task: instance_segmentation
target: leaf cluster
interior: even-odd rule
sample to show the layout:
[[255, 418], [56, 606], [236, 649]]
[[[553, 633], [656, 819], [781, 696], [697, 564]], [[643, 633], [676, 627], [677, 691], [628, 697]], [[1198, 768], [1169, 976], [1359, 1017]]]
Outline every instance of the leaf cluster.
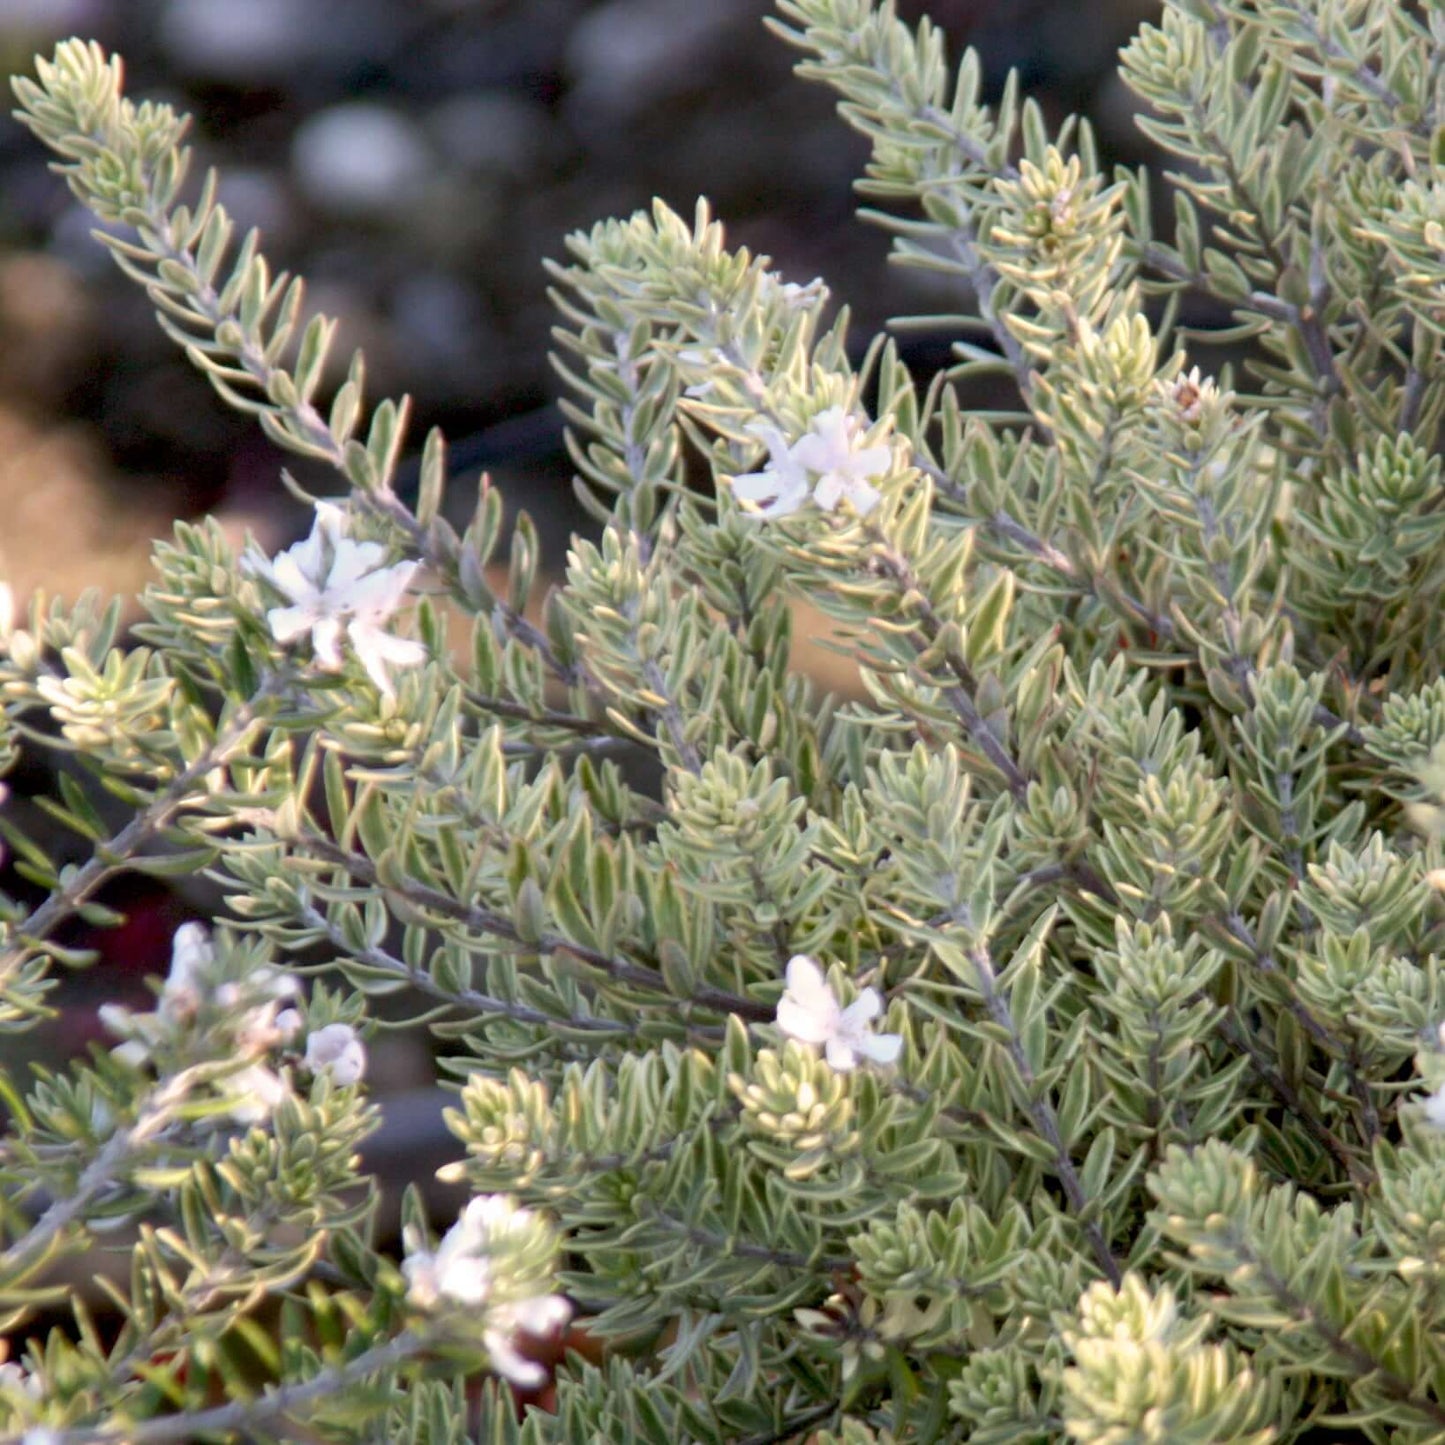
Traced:
[[[77, 841], [67, 856], [7, 821], [6, 842], [44, 902], [0, 899], [0, 1029], [38, 1017], [71, 919], [108, 923], [97, 889], [129, 871], [204, 875], [226, 895], [222, 954], [238, 985], [276, 963], [344, 983], [314, 986], [307, 1019], [361, 1025], [376, 1000], [438, 1041], [459, 1153], [444, 1177], [543, 1210], [566, 1241], [558, 1284], [579, 1311], [573, 1353], [523, 1420], [494, 1386], [467, 1394], [494, 1347], [429, 1318], [379, 1239], [354, 1152], [375, 1121], [363, 1094], [282, 1060], [297, 1088], [263, 1123], [237, 1128], [225, 1091], [238, 1043], [217, 1025], [148, 1074], [107, 1052], [23, 1084], [0, 1071], [0, 1327], [20, 1339], [66, 1258], [125, 1231], [103, 1294], [124, 1322], [113, 1343], [78, 1298], [72, 1334], [29, 1338], [22, 1369], [0, 1374], [0, 1431], [51, 1428], [65, 1441], [309, 1433], [326, 1440], [415, 1439], [715, 1441], [1146, 1441], [1431, 1441], [1445, 1438], [1441, 948], [1445, 719], [1440, 559], [1442, 22], [1396, 0], [1172, 0], [1122, 56], [1148, 132], [1177, 160], [1172, 233], [1157, 237], [1148, 175], [1104, 171], [1085, 122], [1050, 127], [1014, 81], [987, 107], [974, 54], [951, 68], [938, 29], [871, 0], [780, 0], [776, 29], [874, 146], [863, 188], [905, 264], [931, 267], [958, 298], [956, 365], [921, 383], [882, 337], [856, 367], [823, 285], [797, 286], [727, 239], [702, 203], [690, 221], [662, 205], [575, 236], [551, 271], [578, 487], [601, 532], [576, 541], [539, 609], [537, 534], [484, 480], [462, 531], [441, 516], [445, 446], [429, 437], [415, 509], [392, 488], [408, 406], [384, 400], [364, 419], [362, 360], [328, 371], [333, 326], [232, 227], [210, 181], [186, 204], [185, 119], [123, 97], [118, 63], [75, 41], [15, 87], [27, 123], [200, 371], [284, 448], [331, 465], [348, 485], [351, 535], [428, 570], [412, 626], [429, 654], [384, 698], [352, 660], [327, 670], [276, 638], [261, 582], [212, 523], [160, 544], [134, 647], [111, 606], [35, 602], [0, 654], [0, 766], [30, 748], [60, 761], [49, 816]], [[789, 960], [815, 957], [839, 1010], [876, 989], [899, 1064], [845, 1070], [777, 1024]], [[876, 504], [803, 502], [761, 518], [732, 483], [789, 464], [840, 415]], [[860, 680], [850, 698], [824, 697], [789, 664], [796, 602], [825, 614]], [[984, 371], [1013, 381], [1013, 410], [970, 413], [960, 383]], [[1209, 343], [1249, 344], [1243, 370], [1206, 374]], [[1188, 295], [1230, 318], [1204, 334], [1178, 325]], [[496, 1299], [530, 1298], [523, 1279], [497, 1254]], [[411, 1195], [406, 1238], [432, 1238]]]

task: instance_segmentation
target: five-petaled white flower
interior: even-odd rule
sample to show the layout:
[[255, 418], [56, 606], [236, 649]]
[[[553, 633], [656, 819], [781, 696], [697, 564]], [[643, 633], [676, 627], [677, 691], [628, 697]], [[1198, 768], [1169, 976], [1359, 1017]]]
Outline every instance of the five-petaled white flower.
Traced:
[[494, 1259], [522, 1245], [540, 1223], [536, 1215], [505, 1195], [474, 1197], [434, 1251], [410, 1250], [401, 1267], [408, 1283], [408, 1299], [419, 1308], [430, 1309], [446, 1302], [480, 1312], [482, 1340], [494, 1370], [517, 1385], [536, 1386], [546, 1377], [543, 1367], [521, 1355], [512, 1341], [518, 1331], [544, 1336], [558, 1329], [569, 1320], [573, 1306], [563, 1296], [547, 1293], [511, 1294], [500, 1285], [506, 1271], [494, 1271]]
[[385, 566], [386, 549], [377, 542], [357, 542], [346, 535], [346, 513], [334, 504], [317, 503], [314, 525], [308, 537], [270, 560], [253, 548], [246, 556], [246, 566], [290, 600], [291, 605], [269, 609], [266, 616], [274, 638], [285, 646], [309, 632], [315, 659], [324, 670], [335, 671], [342, 667], [340, 645], [343, 633], [373, 682], [386, 697], [393, 695], [388, 666], [410, 666], [425, 660], [425, 648], [417, 641], [393, 636], [384, 625], [400, 604], [418, 566], [414, 561]]
[[833, 512], [845, 500], [859, 516], [865, 516], [881, 501], [879, 492], [869, 479], [887, 474], [893, 459], [888, 445], [857, 448], [859, 420], [837, 405], [814, 416], [809, 431], [791, 445], [774, 425], [759, 422], [750, 429], [768, 445], [771, 464], [762, 470], [734, 477], [733, 493], [763, 518], [777, 518], [797, 512], [810, 497], [822, 511]]
[[443, 1296], [457, 1303], [475, 1306], [485, 1303], [491, 1292], [490, 1258], [509, 1234], [530, 1229], [535, 1216], [505, 1195], [481, 1195], [472, 1199], [442, 1239], [435, 1253], [422, 1250], [410, 1251], [402, 1269], [408, 1281], [408, 1299], [424, 1309], [435, 1305]]
[[755, 504], [760, 515], [766, 518], [782, 517], [797, 511], [807, 499], [810, 484], [806, 471], [794, 455], [781, 431], [771, 425], [759, 424], [752, 429], [768, 445], [771, 465], [763, 470], [736, 476], [733, 480], [733, 492], [740, 500]]
[[776, 1022], [781, 1030], [796, 1041], [823, 1047], [829, 1065], [842, 1073], [854, 1069], [861, 1059], [888, 1065], [898, 1058], [903, 1044], [902, 1035], [870, 1033], [869, 1024], [882, 1013], [882, 999], [875, 988], [866, 987], [847, 1008], [841, 1006], [817, 963], [806, 955], [796, 955], [790, 959], [786, 972], [787, 988], [777, 1008]]
[[867, 515], [880, 500], [880, 494], [868, 479], [885, 474], [891, 465], [891, 450], [885, 445], [856, 449], [857, 419], [836, 405], [813, 417], [812, 430], [792, 447], [792, 457], [809, 470], [820, 474], [813, 491], [813, 501], [824, 511], [834, 511], [841, 500], [847, 500], [860, 516]]
[[335, 1084], [344, 1087], [357, 1083], [364, 1075], [367, 1059], [365, 1047], [355, 1030], [349, 1025], [337, 1022], [326, 1026], [308, 1035], [304, 1060], [306, 1067], [314, 1074], [326, 1071]]

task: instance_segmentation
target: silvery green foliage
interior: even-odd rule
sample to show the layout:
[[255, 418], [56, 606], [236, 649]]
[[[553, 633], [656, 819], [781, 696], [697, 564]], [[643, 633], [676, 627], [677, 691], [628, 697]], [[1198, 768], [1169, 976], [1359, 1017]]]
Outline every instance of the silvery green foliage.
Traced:
[[[209, 871], [228, 891], [231, 921], [179, 943], [153, 1014], [111, 1015], [117, 1047], [29, 1082], [0, 1075], [11, 1122], [0, 1156], [0, 1440], [308, 1440], [1206, 1442], [1445, 1440], [1445, 1009], [1440, 980], [1445, 704], [1440, 426], [1445, 403], [1445, 21], [1395, 0], [1173, 0], [1122, 55], [1148, 130], [1179, 162], [1169, 238], [1156, 235], [1147, 176], [1103, 173], [1083, 122], [1054, 133], [1012, 83], [986, 108], [973, 55], [950, 70], [937, 31], [866, 0], [779, 0], [778, 30], [874, 145], [864, 190], [896, 233], [898, 260], [939, 270], [956, 285], [959, 368], [919, 389], [886, 340], [856, 373], [822, 284], [800, 287], [664, 207], [575, 236], [553, 274], [579, 488], [604, 531], [574, 546], [536, 621], [525, 615], [541, 559], [525, 516], [504, 539], [500, 497], [484, 484], [461, 533], [440, 515], [445, 449], [429, 437], [415, 509], [392, 489], [407, 407], [383, 401], [363, 426], [361, 358], [322, 407], [332, 331], [204, 190], [185, 204], [181, 118], [121, 99], [119, 65], [76, 41], [16, 87], [25, 120], [105, 227], [100, 236], [219, 392], [286, 448], [333, 465], [352, 489], [289, 561], [234, 553], [214, 525], [184, 526], [159, 550], [136, 647], [116, 649], [117, 611], [89, 598], [6, 621], [1, 750], [58, 749], [133, 810], [117, 833], [68, 769], [47, 809], [86, 844], [65, 867], [11, 828], [17, 868], [50, 893], [34, 910], [4, 901], [0, 1026], [23, 1031], [43, 1009], [68, 919], [106, 920], [93, 895], [119, 874]], [[367, 998], [411, 988], [442, 1048], [468, 1211], [440, 1237], [408, 1199], [402, 1259], [379, 1254], [353, 1151], [376, 1122], [364, 1081]], [[826, 612], [863, 670], [857, 698], [824, 698], [789, 667], [792, 597]], [[104, 1290], [118, 1335], [78, 1301], [70, 1335], [29, 1333], [62, 1257], [125, 1249]], [[569, 1312], [583, 1342], [524, 1420], [484, 1370], [534, 1384], [527, 1329], [558, 1329]], [[980, 369], [1012, 379], [1014, 412], [968, 414], [954, 383]], [[661, 796], [636, 791], [609, 755], [624, 742], [656, 757]], [[1221, 302], [1233, 325], [1195, 337], [1174, 324], [1190, 295]], [[1212, 374], [1208, 340], [1252, 343], [1245, 372]], [[331, 977], [293, 998], [301, 951]]]

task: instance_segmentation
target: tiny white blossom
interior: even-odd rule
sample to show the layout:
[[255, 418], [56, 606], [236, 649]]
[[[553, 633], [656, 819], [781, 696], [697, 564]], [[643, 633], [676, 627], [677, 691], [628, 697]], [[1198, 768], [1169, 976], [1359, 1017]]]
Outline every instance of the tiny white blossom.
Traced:
[[479, 1196], [471, 1201], [445, 1235], [434, 1253], [421, 1250], [411, 1252], [403, 1264], [403, 1271], [409, 1283], [408, 1296], [413, 1303], [424, 1308], [434, 1305], [444, 1296], [458, 1303], [477, 1305], [485, 1301], [490, 1289], [489, 1242], [490, 1226], [494, 1221], [498, 1202], [507, 1203], [502, 1196]]
[[493, 1309], [488, 1316], [488, 1326], [483, 1332], [483, 1341], [493, 1370], [515, 1384], [528, 1388], [541, 1384], [546, 1376], [545, 1368], [523, 1356], [513, 1347], [512, 1338], [519, 1330], [535, 1336], [547, 1336], [564, 1326], [571, 1317], [572, 1306], [562, 1295], [548, 1294], [533, 1297]]
[[1218, 405], [1219, 393], [1217, 383], [1212, 379], [1203, 377], [1199, 367], [1195, 366], [1186, 374], [1181, 375], [1168, 382], [1157, 383], [1167, 399], [1177, 411], [1180, 420], [1190, 425], [1199, 421], [1207, 409]]
[[327, 1072], [335, 1084], [345, 1087], [354, 1084], [362, 1078], [365, 1071], [367, 1059], [365, 1047], [353, 1028], [345, 1023], [332, 1023], [308, 1035], [305, 1053], [305, 1065], [312, 1073]]
[[752, 428], [769, 447], [771, 465], [766, 469], [733, 477], [732, 490], [740, 501], [753, 504], [760, 516], [771, 519], [786, 516], [797, 511], [807, 499], [810, 484], [806, 471], [780, 431], [766, 424]]
[[319, 502], [313, 527], [307, 538], [269, 560], [254, 549], [246, 555], [247, 566], [287, 597], [292, 605], [270, 609], [266, 616], [273, 635], [283, 646], [309, 633], [316, 662], [325, 670], [336, 671], [342, 667], [340, 644], [344, 634], [373, 682], [385, 696], [393, 695], [388, 667], [413, 665], [425, 660], [425, 649], [419, 642], [394, 636], [384, 626], [401, 602], [419, 564], [412, 561], [384, 567], [386, 551], [379, 543], [354, 541], [345, 534], [346, 516], [339, 506]]
[[891, 450], [885, 445], [856, 449], [857, 419], [838, 407], [832, 407], [814, 417], [811, 430], [794, 444], [791, 453], [793, 460], [809, 470], [820, 474], [813, 491], [813, 501], [824, 511], [834, 511], [841, 500], [847, 500], [861, 517], [877, 506], [881, 496], [869, 480], [886, 474], [892, 463]]
[[300, 986], [293, 976], [268, 964], [257, 965], [243, 979], [219, 981], [215, 950], [207, 930], [198, 923], [186, 923], [173, 935], [171, 965], [154, 1012], [137, 1012], [117, 1004], [102, 1004], [97, 1013], [104, 1028], [124, 1040], [112, 1050], [112, 1057], [131, 1068], [143, 1068], [178, 1048], [189, 1051], [198, 1032], [204, 1031], [213, 1057], [246, 1065], [214, 1083], [236, 1123], [252, 1124], [264, 1121], [291, 1092], [289, 1082], [264, 1064], [264, 1057], [274, 1047], [292, 1036], [289, 1014], [299, 1029], [300, 1017], [295, 1009], [281, 1010], [282, 1002], [299, 994]]
[[466, 1252], [467, 1240], [460, 1221], [446, 1233], [435, 1252], [417, 1251], [403, 1261], [403, 1273], [408, 1283], [408, 1299], [419, 1308], [432, 1308], [444, 1297], [459, 1303], [477, 1305], [485, 1301], [490, 1285], [490, 1267], [485, 1258]]
[[200, 1005], [206, 986], [205, 975], [214, 963], [214, 951], [205, 928], [198, 923], [188, 922], [178, 927], [173, 937], [170, 971], [163, 987], [158, 1011], [169, 1020], [177, 1021], [193, 1017]]
[[[286, 1038], [278, 1023], [280, 1002], [299, 995], [300, 985], [293, 976], [271, 965], [256, 966], [243, 980], [225, 982], [214, 988], [213, 1003], [235, 1016], [235, 1043], [238, 1050], [249, 1055], [263, 1053]], [[242, 1008], [248, 1002], [254, 1006]]]
[[565, 1324], [571, 1313], [571, 1304], [559, 1294], [538, 1294], [510, 1300], [494, 1298], [493, 1257], [507, 1249], [509, 1235], [529, 1232], [536, 1227], [536, 1216], [507, 1196], [495, 1195], [474, 1197], [434, 1251], [411, 1250], [401, 1266], [408, 1283], [408, 1300], [427, 1310], [445, 1302], [482, 1311], [482, 1338], [494, 1370], [518, 1385], [536, 1385], [546, 1376], [542, 1367], [520, 1355], [512, 1341], [517, 1331], [545, 1335]]
[[901, 1034], [872, 1034], [868, 1024], [882, 1012], [882, 1002], [876, 988], [864, 988], [852, 1004], [842, 1008], [818, 964], [809, 956], [797, 955], [790, 960], [786, 973], [787, 988], [777, 1008], [776, 1022], [781, 1030], [796, 1041], [823, 1047], [830, 1067], [843, 1073], [854, 1069], [861, 1059], [888, 1065], [898, 1059], [903, 1043]]
[[144, 1068], [150, 1061], [153, 1050], [175, 1031], [176, 1024], [162, 1017], [159, 1012], [139, 1013], [119, 1004], [102, 1004], [97, 1011], [97, 1017], [104, 1028], [124, 1041], [111, 1050], [113, 1058], [131, 1068]]

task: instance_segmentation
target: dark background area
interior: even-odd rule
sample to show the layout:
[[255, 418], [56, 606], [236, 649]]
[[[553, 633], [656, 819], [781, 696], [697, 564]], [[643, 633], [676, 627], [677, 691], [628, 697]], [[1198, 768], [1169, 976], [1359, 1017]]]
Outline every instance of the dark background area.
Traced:
[[[547, 354], [552, 317], [541, 258], [562, 256], [567, 233], [663, 198], [685, 214], [706, 194], [734, 243], [768, 254], [791, 281], [821, 276], [854, 310], [858, 346], [892, 314], [959, 307], [933, 277], [885, 265], [887, 236], [852, 215], [867, 146], [835, 116], [832, 92], [792, 77], [793, 51], [763, 28], [768, 0], [0, 0], [0, 62], [22, 72], [67, 33], [91, 36], [126, 59], [128, 94], [166, 100], [195, 116], [196, 170], [219, 168], [222, 199], [242, 227], [259, 226], [271, 264], [306, 277], [310, 303], [342, 319], [336, 357], [364, 348], [372, 398], [408, 391], [416, 403], [415, 443], [440, 422], [472, 474], [485, 464], [509, 499], [550, 521], [549, 553], [555, 560], [575, 518]], [[276, 480], [283, 460], [247, 420], [225, 409], [154, 324], [148, 303], [89, 235], [91, 220], [48, 169], [41, 147], [16, 123], [0, 123], [0, 572], [23, 593], [38, 584], [70, 596], [84, 584], [130, 593], [144, 583], [149, 540], [177, 517], [214, 512], [276, 544], [305, 523]], [[1129, 161], [1141, 153], [1115, 67], [1117, 49], [1158, 7], [1149, 0], [940, 0], [899, 6], [906, 19], [927, 12], [948, 34], [952, 56], [973, 43], [995, 93], [1012, 66], [1055, 119], [1074, 109], [1094, 118], [1107, 154]], [[947, 337], [910, 337], [909, 346], [928, 371], [947, 359]]]

